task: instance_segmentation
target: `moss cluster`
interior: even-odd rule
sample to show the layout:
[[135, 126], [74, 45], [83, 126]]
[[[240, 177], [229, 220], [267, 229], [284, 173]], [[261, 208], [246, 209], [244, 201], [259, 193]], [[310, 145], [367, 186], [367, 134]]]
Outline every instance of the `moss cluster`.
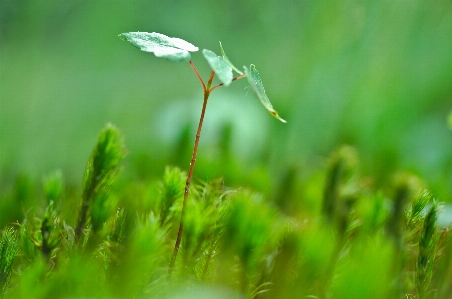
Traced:
[[[392, 186], [377, 190], [359, 172], [359, 159], [353, 148], [343, 147], [332, 153], [327, 166], [320, 177], [299, 187], [295, 172], [280, 183], [287, 198], [276, 196], [273, 201], [252, 190], [228, 188], [221, 179], [192, 184], [184, 217], [184, 229], [178, 258], [170, 280], [168, 270], [181, 213], [186, 173], [175, 167], [167, 167], [160, 181], [139, 181], [117, 180], [125, 153], [125, 146], [120, 132], [109, 123], [101, 132], [88, 163], [80, 193], [66, 186], [61, 171], [44, 176], [41, 189], [20, 177], [14, 191], [3, 198], [23, 203], [21, 208], [27, 209], [20, 220], [7, 226], [0, 239], [0, 284], [4, 298], [48, 298], [336, 298], [402, 298], [410, 295], [419, 298], [446, 298], [452, 289], [448, 280], [452, 275], [452, 245], [448, 238], [448, 230], [438, 225], [440, 206], [418, 178], [408, 174], [395, 175]], [[303, 206], [310, 200], [319, 201], [316, 207]], [[299, 203], [285, 203], [298, 196]], [[29, 198], [40, 197], [41, 201]]]

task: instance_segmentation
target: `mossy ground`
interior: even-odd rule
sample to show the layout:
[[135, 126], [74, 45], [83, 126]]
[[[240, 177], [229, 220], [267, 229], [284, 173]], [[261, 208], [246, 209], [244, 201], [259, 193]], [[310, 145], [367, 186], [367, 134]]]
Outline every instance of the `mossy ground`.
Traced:
[[[168, 268], [179, 223], [186, 173], [175, 167], [167, 167], [161, 180], [117, 179], [125, 152], [124, 144], [115, 126], [107, 125], [102, 131], [88, 163], [81, 191], [68, 188], [60, 171], [45, 176], [40, 187], [23, 177], [18, 177], [12, 192], [1, 195], [4, 229], [0, 245], [1, 281], [5, 298], [53, 298], [187, 298], [203, 296], [233, 298], [402, 298], [409, 295], [418, 298], [448, 298], [450, 287], [452, 248], [447, 228], [438, 226], [437, 219], [441, 209], [418, 177], [408, 174], [395, 175], [392, 184], [383, 189], [374, 189], [368, 178], [360, 176], [358, 155], [353, 148], [345, 146], [332, 153], [327, 166], [318, 177], [299, 186], [297, 176], [293, 171], [281, 181], [280, 194], [270, 200], [255, 190], [228, 187], [223, 178], [204, 182], [197, 180], [191, 188], [184, 220], [184, 233], [173, 276], [169, 279]], [[88, 207], [85, 223], [80, 223], [80, 217], [84, 205]], [[77, 238], [77, 227], [81, 227], [81, 236]], [[309, 206], [310, 200], [318, 203]]]

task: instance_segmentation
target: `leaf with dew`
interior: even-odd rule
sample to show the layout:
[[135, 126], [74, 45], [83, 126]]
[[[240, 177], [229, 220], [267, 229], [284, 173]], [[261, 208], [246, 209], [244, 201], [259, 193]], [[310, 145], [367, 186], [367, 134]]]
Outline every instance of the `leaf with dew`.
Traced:
[[128, 33], [122, 33], [118, 35], [121, 39], [129, 42], [136, 47], [145, 52], [153, 52], [155, 56], [165, 58], [176, 62], [183, 61], [188, 61], [192, 58], [189, 52], [197, 52], [199, 48], [186, 41], [179, 38], [174, 38], [155, 32], [150, 33], [146, 32], [130, 32]]

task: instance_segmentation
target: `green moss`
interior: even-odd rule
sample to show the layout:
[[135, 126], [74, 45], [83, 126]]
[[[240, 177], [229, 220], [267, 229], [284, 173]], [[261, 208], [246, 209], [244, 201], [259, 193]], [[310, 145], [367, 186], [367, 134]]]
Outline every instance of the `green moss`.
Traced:
[[[42, 192], [29, 180], [20, 184], [19, 198], [36, 207], [22, 216], [19, 234], [9, 227], [3, 232], [0, 245], [2, 271], [1, 281], [5, 298], [56, 298], [79, 297], [95, 298], [116, 297], [131, 298], [172, 296], [181, 292], [203, 295], [213, 286], [221, 294], [224, 288], [248, 298], [328, 297], [333, 298], [391, 298], [403, 294], [414, 294], [425, 299], [437, 288], [439, 298], [446, 298], [449, 289], [443, 285], [452, 275], [450, 264], [439, 262], [443, 255], [446, 260], [452, 252], [446, 229], [440, 235], [436, 219], [440, 212], [429, 191], [425, 190], [417, 177], [405, 174], [397, 177], [395, 183], [382, 188], [370, 187], [368, 177], [361, 177], [356, 168], [356, 153], [348, 146], [332, 153], [329, 167], [319, 171], [310, 179], [300, 183], [298, 172], [291, 172], [290, 184], [283, 183], [280, 195], [274, 203], [258, 192], [245, 188], [235, 189], [227, 186], [223, 179], [204, 182], [197, 180], [191, 185], [184, 218], [184, 228], [179, 257], [176, 262], [171, 280], [168, 280], [168, 265], [171, 258], [180, 217], [186, 174], [176, 167], [166, 167], [161, 179], [142, 181], [127, 177], [113, 185], [123, 154], [123, 143], [113, 127], [108, 125], [102, 132], [89, 163], [83, 186], [76, 192], [65, 184], [62, 172], [54, 172], [44, 178]], [[85, 237], [84, 246], [77, 245], [70, 209], [88, 189], [94, 190], [89, 199], [89, 220], [84, 227]], [[338, 175], [334, 176], [336, 166], [341, 166]], [[100, 221], [96, 230], [92, 221]], [[90, 209], [103, 213], [96, 216]]]

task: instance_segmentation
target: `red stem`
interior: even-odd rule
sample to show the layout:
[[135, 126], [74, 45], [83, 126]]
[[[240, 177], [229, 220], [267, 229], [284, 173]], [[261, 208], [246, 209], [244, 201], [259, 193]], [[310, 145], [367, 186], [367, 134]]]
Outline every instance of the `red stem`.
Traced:
[[183, 207], [182, 207], [180, 224], [176, 241], [173, 253], [168, 270], [168, 280], [171, 279], [172, 274], [180, 245], [183, 231], [184, 224], [183, 221], [186, 208], [187, 200], [189, 192], [189, 189], [191, 182], [197, 155], [198, 145], [205, 113], [207, 102], [211, 91], [210, 88], [215, 74], [212, 70], [206, 87], [199, 74], [194, 66], [190, 60], [190, 64], [200, 80], [203, 86], [204, 92], [204, 97], [201, 115], [200, 118], [196, 135], [192, 157], [184, 191]]
[[189, 63], [193, 70], [197, 76], [202, 85], [204, 93], [207, 91], [205, 90], [207, 90], [203, 80], [202, 79], [199, 73], [194, 65], [190, 59]]
[[[219, 87], [224, 85], [225, 84], [222, 83], [218, 84], [214, 86], [210, 89], [210, 93], [211, 92], [215, 89]], [[233, 81], [238, 80], [242, 78], [246, 77], [246, 74], [242, 74], [242, 75], [236, 77], [231, 80]]]

